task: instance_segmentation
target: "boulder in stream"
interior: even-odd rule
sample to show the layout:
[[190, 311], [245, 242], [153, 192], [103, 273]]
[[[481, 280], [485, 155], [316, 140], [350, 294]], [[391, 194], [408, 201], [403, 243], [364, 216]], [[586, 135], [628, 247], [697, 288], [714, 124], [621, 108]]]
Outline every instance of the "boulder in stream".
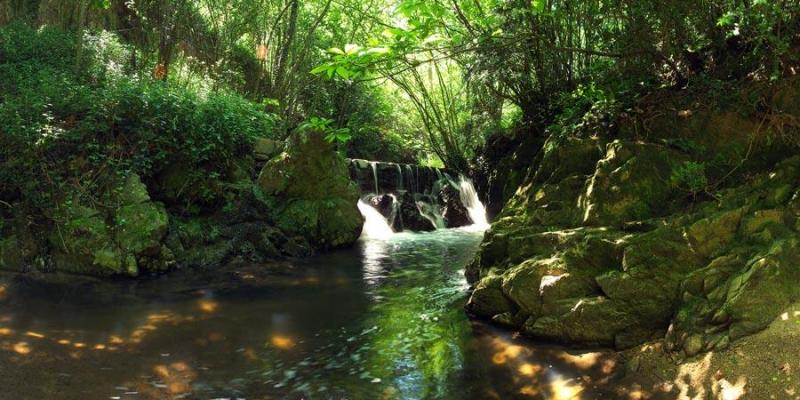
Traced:
[[364, 220], [357, 208], [360, 193], [357, 184], [351, 180], [347, 162], [336, 151], [333, 144], [326, 141], [323, 134], [319, 132], [295, 132], [289, 137], [285, 150], [267, 162], [261, 171], [258, 180], [258, 186], [270, 208], [270, 214], [277, 227], [286, 232], [304, 237], [317, 248], [326, 249], [347, 246], [355, 242], [360, 235]]

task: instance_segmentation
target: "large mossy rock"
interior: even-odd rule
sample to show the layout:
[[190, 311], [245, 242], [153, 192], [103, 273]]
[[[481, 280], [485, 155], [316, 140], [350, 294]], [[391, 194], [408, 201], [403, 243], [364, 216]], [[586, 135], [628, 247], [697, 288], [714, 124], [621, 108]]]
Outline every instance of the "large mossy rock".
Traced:
[[676, 194], [676, 189], [671, 181], [671, 176], [674, 168], [685, 160], [685, 156], [664, 146], [655, 144], [615, 141], [607, 145], [605, 157], [597, 163], [596, 169], [586, 188], [586, 192], [580, 200], [583, 213], [583, 223], [589, 225], [620, 225], [630, 221], [635, 221], [665, 214], [669, 200]]
[[174, 261], [171, 253], [163, 246], [162, 242], [167, 232], [169, 217], [162, 203], [151, 202], [147, 189], [137, 175], [131, 175], [108, 196], [116, 206], [106, 210], [90, 207], [74, 201], [63, 202], [56, 216], [56, 223], [49, 236], [49, 241], [53, 251], [53, 266], [55, 270], [90, 275], [126, 275], [135, 276], [143, 272], [157, 272], [168, 268]]
[[346, 246], [355, 242], [360, 235], [364, 220], [357, 208], [359, 193], [358, 185], [350, 179], [347, 162], [336, 151], [333, 144], [327, 142], [321, 133], [313, 132], [296, 132], [289, 138], [284, 152], [276, 156], [265, 164], [258, 178], [258, 185], [262, 193], [268, 198], [272, 205], [272, 218], [278, 228], [305, 238], [317, 248], [326, 249]]
[[[726, 347], [730, 341], [763, 329], [789, 304], [800, 299], [800, 189], [800, 156], [787, 158], [771, 170], [718, 193], [717, 200], [688, 207], [675, 197], [668, 180], [672, 170], [686, 158], [660, 145], [612, 141], [591, 175], [584, 175], [586, 161], [542, 164], [540, 175], [523, 185], [488, 233], [475, 259], [467, 268], [466, 275], [475, 288], [466, 308], [473, 313], [517, 328], [527, 335], [570, 343], [630, 347], [654, 338], [665, 338], [668, 348], [690, 356], [702, 351]], [[587, 157], [580, 141], [574, 141], [559, 153]], [[563, 205], [550, 210], [552, 204]]]

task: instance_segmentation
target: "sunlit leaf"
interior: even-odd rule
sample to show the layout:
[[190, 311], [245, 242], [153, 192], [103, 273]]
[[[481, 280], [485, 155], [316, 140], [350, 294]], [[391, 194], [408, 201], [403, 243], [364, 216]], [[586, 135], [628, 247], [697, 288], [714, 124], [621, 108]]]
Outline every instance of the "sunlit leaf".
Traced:
[[353, 44], [346, 44], [345, 47], [345, 51], [344, 49], [345, 54], [350, 55], [356, 54], [361, 48], [360, 46]]
[[543, 13], [545, 10], [545, 0], [532, 0], [531, 3], [533, 11], [538, 14]]

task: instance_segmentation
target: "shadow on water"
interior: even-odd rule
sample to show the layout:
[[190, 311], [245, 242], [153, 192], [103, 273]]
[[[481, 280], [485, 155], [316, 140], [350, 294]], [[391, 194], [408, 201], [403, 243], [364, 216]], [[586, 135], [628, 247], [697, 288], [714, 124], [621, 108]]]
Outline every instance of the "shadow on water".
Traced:
[[0, 287], [0, 398], [30, 399], [173, 399], [243, 398], [252, 399], [512, 399], [517, 398], [550, 399], [632, 398], [631, 391], [616, 384], [622, 369], [616, 354], [600, 351], [576, 352], [529, 342], [465, 316], [462, 308], [468, 291], [462, 270], [476, 250], [483, 233], [466, 230], [442, 230], [423, 234], [397, 234], [382, 240], [365, 240], [352, 249], [297, 262], [178, 273], [148, 281], [103, 283], [89, 280], [78, 285], [40, 284], [6, 276]]

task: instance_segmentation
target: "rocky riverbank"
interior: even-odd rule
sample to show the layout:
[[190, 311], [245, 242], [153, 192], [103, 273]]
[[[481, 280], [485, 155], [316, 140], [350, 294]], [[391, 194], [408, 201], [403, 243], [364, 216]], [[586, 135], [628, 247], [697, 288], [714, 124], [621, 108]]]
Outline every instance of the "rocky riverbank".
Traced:
[[[25, 206], [20, 200], [3, 221], [3, 235], [0, 239], [0, 269], [18, 272], [63, 272], [96, 276], [157, 274], [174, 268], [219, 265], [237, 260], [255, 262], [285, 257], [304, 256], [314, 252], [350, 245], [359, 238], [363, 220], [356, 206], [359, 195], [358, 187], [350, 180], [347, 163], [319, 133], [296, 133], [284, 144], [264, 139], [257, 141], [252, 155], [228, 162], [229, 169], [199, 181], [191, 179], [192, 170], [176, 160], [170, 167], [145, 182], [136, 173], [125, 176], [111, 174], [106, 191], [92, 195], [94, 202], [84, 201], [88, 196], [64, 197], [49, 215], [39, 218], [24, 213]], [[260, 171], [254, 158], [267, 159]]]
[[704, 104], [697, 98], [661, 96], [655, 113], [619, 116], [616, 131], [597, 130], [588, 135], [565, 138], [550, 137], [531, 160], [526, 176], [506, 202], [466, 275], [475, 288], [467, 308], [474, 314], [517, 329], [530, 336], [574, 344], [613, 346], [623, 350], [653, 340], [663, 340], [667, 351], [684, 356], [728, 348], [736, 340], [764, 329], [799, 298], [800, 258], [800, 159], [786, 142], [791, 126], [781, 126], [784, 137], [775, 137], [777, 116], [800, 116], [795, 80], [776, 87], [745, 87], [734, 97], [744, 99], [756, 90], [762, 101], [760, 110], [748, 109], [743, 100], [726, 104]]

